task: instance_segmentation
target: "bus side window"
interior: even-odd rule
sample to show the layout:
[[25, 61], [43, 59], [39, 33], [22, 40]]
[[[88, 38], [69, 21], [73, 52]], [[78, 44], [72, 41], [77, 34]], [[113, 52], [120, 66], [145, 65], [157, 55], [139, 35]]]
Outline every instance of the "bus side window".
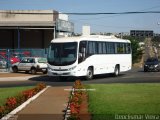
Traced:
[[79, 52], [78, 56], [79, 60], [78, 61], [79, 63], [83, 61], [84, 59], [85, 61], [86, 56], [86, 52], [87, 48], [86, 50], [87, 42], [85, 41], [81, 41], [79, 45]]
[[98, 42], [98, 54], [102, 54], [103, 52], [103, 43], [102, 42]]
[[98, 42], [94, 41], [89, 41], [88, 44], [87, 52], [87, 56], [90, 56], [98, 53]]
[[86, 48], [86, 41], [81, 41], [79, 47], [79, 52], [82, 53], [83, 52], [83, 48], [87, 49]]
[[115, 48], [116, 48], [116, 44], [112, 42], [106, 42], [107, 55], [108, 54], [115, 54], [117, 52]]
[[128, 43], [127, 46], [127, 53], [130, 54], [131, 52], [131, 44]]
[[117, 54], [124, 54], [125, 52], [124, 43], [117, 43]]

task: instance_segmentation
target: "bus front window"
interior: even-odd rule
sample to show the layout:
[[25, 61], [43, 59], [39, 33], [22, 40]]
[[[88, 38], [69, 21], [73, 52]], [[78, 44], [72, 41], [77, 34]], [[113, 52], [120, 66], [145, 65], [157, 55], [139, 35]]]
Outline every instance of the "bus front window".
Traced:
[[49, 49], [48, 59], [48, 63], [51, 65], [60, 66], [70, 65], [74, 63], [76, 61], [77, 57], [77, 42], [70, 42], [66, 43], [52, 43]]

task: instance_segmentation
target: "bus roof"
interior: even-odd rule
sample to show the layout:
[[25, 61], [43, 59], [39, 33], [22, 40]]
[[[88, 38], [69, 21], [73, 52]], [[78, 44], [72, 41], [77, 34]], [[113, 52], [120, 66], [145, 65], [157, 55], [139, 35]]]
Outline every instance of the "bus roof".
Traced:
[[121, 42], [130, 43], [130, 41], [126, 39], [123, 39], [117, 38], [114, 36], [110, 36], [96, 35], [91, 35], [89, 36], [83, 36], [75, 37], [71, 37], [57, 38], [52, 40], [51, 43], [57, 43], [72, 42], [78, 42], [83, 40], [94, 41], [104, 41], [107, 42], [105, 41], [112, 42]]

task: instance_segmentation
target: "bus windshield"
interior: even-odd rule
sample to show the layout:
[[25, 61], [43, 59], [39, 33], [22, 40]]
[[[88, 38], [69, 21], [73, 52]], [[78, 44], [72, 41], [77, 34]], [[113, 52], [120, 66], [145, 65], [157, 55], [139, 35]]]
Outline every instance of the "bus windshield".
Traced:
[[67, 43], [51, 43], [51, 45], [49, 49], [48, 59], [48, 63], [51, 65], [60, 66], [70, 65], [74, 63], [76, 61], [77, 57], [77, 42], [69, 42]]

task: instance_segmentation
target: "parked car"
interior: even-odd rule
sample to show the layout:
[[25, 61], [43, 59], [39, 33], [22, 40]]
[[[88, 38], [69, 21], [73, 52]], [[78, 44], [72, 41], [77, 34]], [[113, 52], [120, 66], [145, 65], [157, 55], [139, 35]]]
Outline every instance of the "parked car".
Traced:
[[148, 58], [145, 63], [144, 66], [144, 72], [151, 71], [160, 71], [160, 64], [157, 58]]
[[[21, 61], [20, 60], [19, 58], [12, 55], [10, 55], [10, 63], [13, 64]], [[8, 61], [7, 58], [8, 60], [7, 53], [5, 52], [0, 52], [0, 55], [4, 57], [6, 60], [7, 61]]]
[[0, 54], [0, 69], [3, 69], [7, 67], [7, 63], [6, 59], [2, 56]]
[[25, 52], [16, 52], [12, 53], [12, 56], [20, 59], [21, 61], [21, 58], [26, 57], [30, 57], [31, 55], [32, 54], [28, 51], [23, 51]]
[[32, 72], [30, 73], [35, 74], [37, 73], [35, 72], [43, 72], [45, 75], [47, 72], [47, 60], [46, 58], [38, 57], [23, 57], [21, 61], [17, 63], [13, 64], [12, 65], [12, 69], [14, 73], [18, 72], [19, 71], [26, 71], [26, 73]]

